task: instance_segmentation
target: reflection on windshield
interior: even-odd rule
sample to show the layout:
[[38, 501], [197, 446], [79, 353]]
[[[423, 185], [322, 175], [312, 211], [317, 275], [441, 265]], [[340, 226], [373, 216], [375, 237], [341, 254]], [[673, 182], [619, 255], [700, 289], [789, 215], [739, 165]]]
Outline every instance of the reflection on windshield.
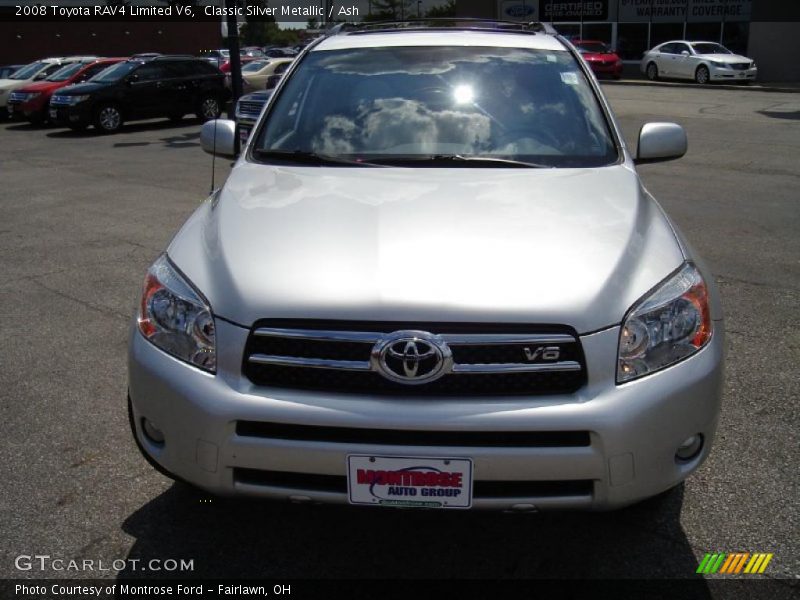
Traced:
[[598, 166], [616, 162], [617, 155], [608, 126], [595, 97], [579, 66], [568, 52], [505, 48], [451, 47], [392, 47], [313, 52], [305, 59], [278, 98], [254, 147], [263, 151], [301, 152], [379, 161], [427, 156], [493, 157], [554, 166]]
[[72, 77], [76, 73], [85, 66], [81, 63], [74, 63], [56, 71], [56, 72], [45, 79], [48, 81], [64, 81]]
[[102, 71], [90, 79], [89, 81], [95, 82], [110, 83], [115, 82], [121, 79], [140, 65], [142, 63], [132, 62], [123, 62], [117, 64]]
[[35, 76], [46, 64], [42, 62], [35, 62], [37, 63], [32, 63], [22, 68], [12, 75], [9, 79], [20, 80], [24, 80], [29, 79]]

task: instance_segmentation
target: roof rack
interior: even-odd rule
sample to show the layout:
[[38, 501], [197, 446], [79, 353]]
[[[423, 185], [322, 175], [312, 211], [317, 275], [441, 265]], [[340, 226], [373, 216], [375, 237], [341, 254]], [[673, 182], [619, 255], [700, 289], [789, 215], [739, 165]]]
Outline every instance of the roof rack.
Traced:
[[456, 29], [461, 30], [532, 34], [559, 35], [550, 23], [536, 22], [525, 22], [494, 20], [490, 19], [446, 17], [447, 18], [425, 18], [416, 20], [398, 21], [364, 22], [353, 23], [347, 22], [338, 24], [328, 30], [325, 37], [343, 34], [353, 34], [383, 32]]

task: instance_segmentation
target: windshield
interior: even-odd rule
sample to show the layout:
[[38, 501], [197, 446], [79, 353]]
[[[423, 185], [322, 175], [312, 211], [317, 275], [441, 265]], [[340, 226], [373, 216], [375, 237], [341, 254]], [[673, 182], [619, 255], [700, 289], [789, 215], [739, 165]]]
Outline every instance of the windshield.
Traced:
[[581, 42], [576, 44], [577, 49], [582, 52], [595, 53], [609, 53], [610, 49], [604, 43], [598, 42]]
[[13, 74], [9, 79], [20, 80], [24, 80], [33, 78], [41, 69], [45, 67], [49, 63], [39, 62], [35, 62], [23, 67]]
[[64, 67], [58, 70], [45, 79], [48, 81], [64, 81], [69, 79], [81, 69], [86, 66], [82, 63], [75, 63]]
[[253, 72], [258, 71], [267, 66], [270, 63], [267, 61], [255, 61], [249, 63], [242, 67], [242, 72]]
[[139, 62], [121, 62], [100, 72], [89, 80], [93, 82], [109, 83], [118, 81], [141, 65]]
[[568, 52], [492, 47], [385, 47], [312, 52], [283, 88], [253, 147], [255, 157], [269, 161], [269, 156], [311, 154], [387, 164], [429, 161], [434, 167], [448, 158], [498, 158], [553, 167], [605, 165], [616, 161], [617, 154], [610, 130], [597, 100], [579, 66]]
[[691, 46], [696, 54], [731, 54], [733, 53], [720, 44], [703, 42], [704, 43], [692, 43]]

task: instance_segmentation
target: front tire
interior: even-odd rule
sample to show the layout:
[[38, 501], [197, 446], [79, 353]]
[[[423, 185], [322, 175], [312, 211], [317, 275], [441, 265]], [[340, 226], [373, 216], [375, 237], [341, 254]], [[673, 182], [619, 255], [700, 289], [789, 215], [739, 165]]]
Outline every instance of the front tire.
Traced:
[[94, 124], [95, 128], [101, 132], [107, 134], [115, 133], [119, 131], [123, 124], [123, 119], [121, 111], [117, 105], [112, 104], [108, 104], [99, 107], [95, 113]]
[[646, 75], [649, 80], [654, 81], [658, 80], [659, 76], [658, 67], [654, 62], [649, 62], [646, 68]]
[[696, 83], [703, 85], [710, 83], [710, 73], [708, 68], [704, 65], [700, 65], [696, 70], [695, 75], [695, 79]]
[[207, 121], [219, 118], [222, 112], [222, 108], [219, 99], [214, 96], [203, 96], [198, 104], [197, 115], [202, 121]]

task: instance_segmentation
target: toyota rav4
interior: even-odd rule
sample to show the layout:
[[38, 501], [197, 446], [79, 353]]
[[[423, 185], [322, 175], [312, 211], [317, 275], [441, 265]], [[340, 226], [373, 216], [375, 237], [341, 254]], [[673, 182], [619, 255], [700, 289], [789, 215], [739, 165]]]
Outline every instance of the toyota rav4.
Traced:
[[[686, 153], [686, 135], [676, 123], [646, 123], [634, 152], [628, 149], [598, 83], [573, 46], [544, 26], [458, 21], [339, 27], [304, 50], [277, 87], [224, 186], [201, 205], [147, 272], [129, 347], [129, 414], [134, 436], [145, 457], [162, 472], [216, 494], [363, 505], [530, 511], [554, 508], [607, 509], [625, 506], [675, 487], [708, 457], [718, 420], [723, 374], [723, 323], [719, 300], [710, 274], [638, 177], [635, 164], [677, 158]], [[235, 149], [235, 123], [221, 119], [204, 124], [200, 138], [205, 150], [230, 157]]]

